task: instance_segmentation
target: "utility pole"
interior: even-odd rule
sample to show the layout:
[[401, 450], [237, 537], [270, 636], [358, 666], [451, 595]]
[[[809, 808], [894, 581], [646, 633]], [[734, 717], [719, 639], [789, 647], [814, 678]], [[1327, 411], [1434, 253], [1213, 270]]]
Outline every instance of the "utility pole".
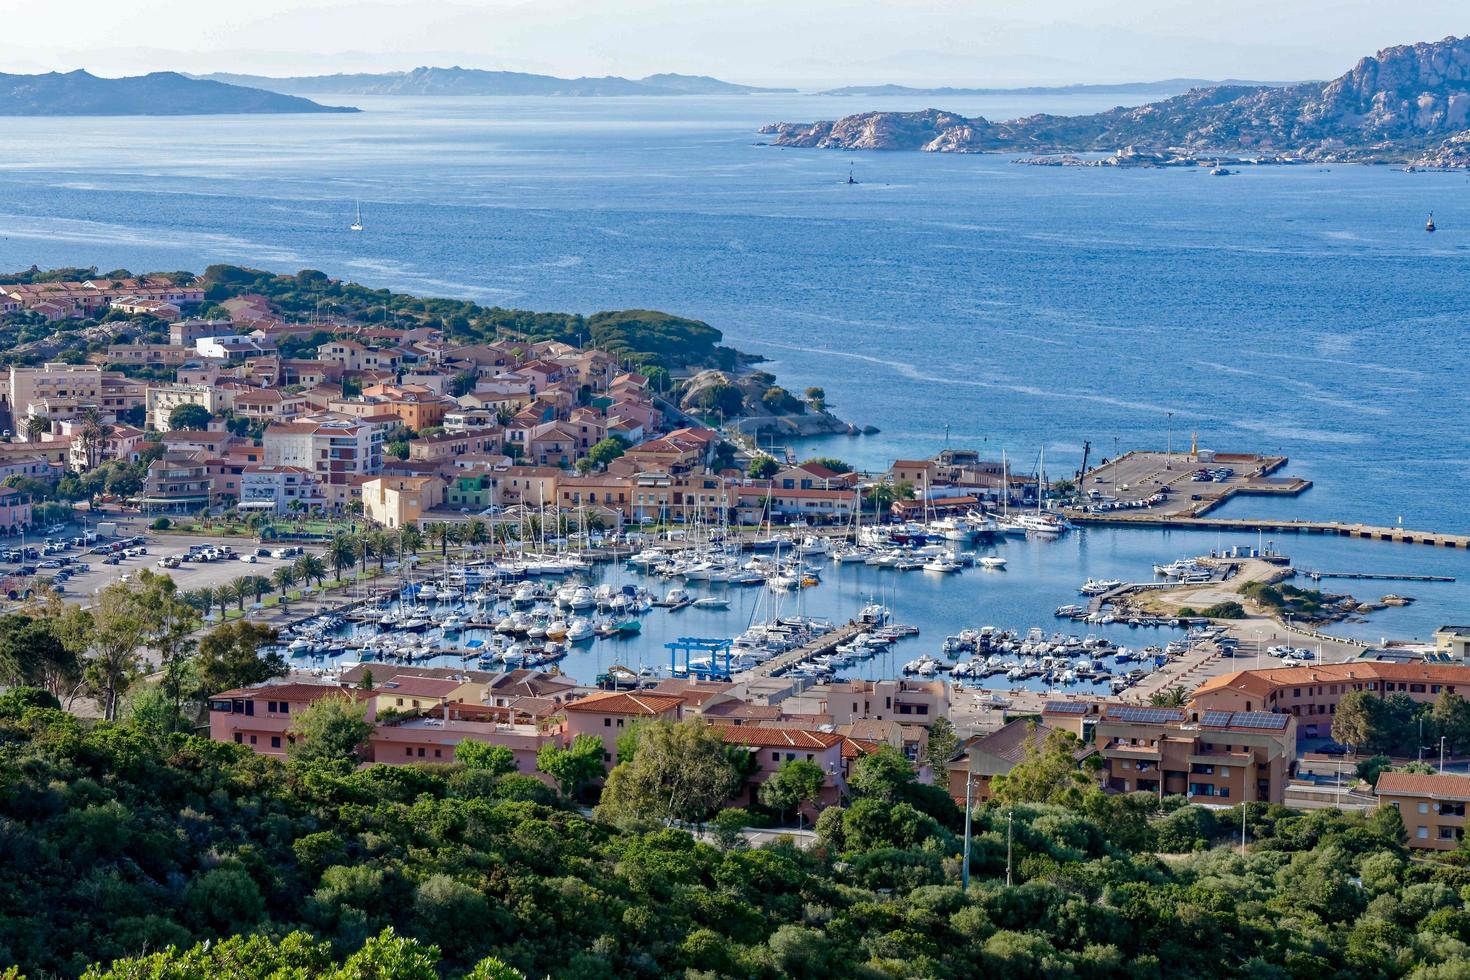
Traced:
[[966, 781], [966, 796], [962, 880], [962, 890], [967, 893], [970, 877], [971, 837], [972, 815], [972, 798], [973, 770], [971, 769], [967, 772]]
[[1007, 887], [1012, 886], [1012, 827], [1013, 811], [1008, 811], [1007, 816], [1007, 850], [1006, 883]]
[[1445, 759], [1446, 736], [1441, 736], [1440, 741], [1440, 757], [1439, 772], [1444, 773]]
[[1246, 853], [1248, 805], [1249, 801], [1243, 800], [1241, 809], [1242, 813], [1241, 852], [1243, 858]]

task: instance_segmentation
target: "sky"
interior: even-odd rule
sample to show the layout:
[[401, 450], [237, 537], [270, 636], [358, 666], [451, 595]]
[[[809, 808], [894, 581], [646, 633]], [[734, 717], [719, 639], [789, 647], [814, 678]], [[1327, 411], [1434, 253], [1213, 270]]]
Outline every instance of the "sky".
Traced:
[[0, 0], [6, 43], [0, 71], [21, 73], [84, 68], [104, 76], [157, 70], [246, 72], [271, 75], [400, 70], [422, 65], [451, 65], [575, 76], [613, 74], [635, 77], [661, 71], [707, 74], [745, 83], [809, 87], [841, 84], [1012, 85], [1137, 81], [1176, 77], [1287, 80], [1333, 77], [1381, 47], [1470, 33], [1470, 5], [1463, 0], [1232, 0], [1228, 3], [1172, 0], [588, 0], [144, 0], [66, 0], [63, 29], [53, 8], [33, 0]]

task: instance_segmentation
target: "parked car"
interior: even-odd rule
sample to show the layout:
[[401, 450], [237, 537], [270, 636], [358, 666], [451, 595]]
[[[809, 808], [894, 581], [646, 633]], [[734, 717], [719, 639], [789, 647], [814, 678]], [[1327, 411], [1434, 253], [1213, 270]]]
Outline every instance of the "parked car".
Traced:
[[258, 560], [256, 555], [252, 554], [247, 554], [239, 556], [239, 560], [246, 563], [257, 563]]

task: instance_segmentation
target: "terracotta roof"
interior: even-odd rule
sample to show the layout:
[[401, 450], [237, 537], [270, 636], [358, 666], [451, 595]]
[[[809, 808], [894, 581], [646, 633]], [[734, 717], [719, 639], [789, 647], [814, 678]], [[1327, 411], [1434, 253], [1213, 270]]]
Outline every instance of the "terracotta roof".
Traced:
[[842, 736], [825, 732], [815, 732], [791, 728], [774, 728], [750, 726], [716, 725], [725, 743], [751, 747], [795, 748], [823, 750], [829, 749], [843, 741]]
[[259, 699], [297, 701], [307, 701], [333, 694], [350, 693], [335, 685], [302, 683], [286, 683], [248, 688], [237, 688], [214, 695], [210, 700], [227, 699]]
[[681, 697], [666, 695], [607, 692], [592, 695], [566, 705], [566, 710], [614, 714], [656, 716], [678, 708], [684, 702]]
[[1258, 670], [1243, 670], [1208, 679], [1195, 690], [1194, 697], [1214, 692], [1235, 690], [1263, 695], [1281, 687], [1308, 684], [1379, 680], [1399, 682], [1419, 682], [1470, 685], [1470, 667], [1433, 664], [1418, 662], [1360, 661], [1314, 666], [1270, 668]]
[[844, 759], [854, 759], [877, 751], [881, 748], [883, 743], [872, 742], [868, 740], [845, 737], [842, 744], [841, 754]]
[[1375, 788], [1376, 795], [1389, 795], [1420, 796], [1436, 799], [1459, 800], [1470, 800], [1470, 776], [1442, 773], [1431, 774], [1385, 771], [1379, 775]]
[[962, 755], [980, 752], [1003, 759], [1013, 764], [1023, 761], [1030, 746], [1042, 747], [1047, 737], [1058, 730], [1043, 724], [1033, 724], [1027, 719], [1014, 719], [994, 732], [974, 740], [966, 747]]

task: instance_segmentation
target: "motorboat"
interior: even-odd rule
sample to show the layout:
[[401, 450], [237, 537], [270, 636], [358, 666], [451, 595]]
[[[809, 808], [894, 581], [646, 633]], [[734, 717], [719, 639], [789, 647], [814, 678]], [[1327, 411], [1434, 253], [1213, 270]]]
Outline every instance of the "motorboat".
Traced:
[[942, 556], [935, 556], [922, 563], [922, 567], [926, 571], [948, 574], [960, 571], [962, 565], [950, 558]]
[[976, 563], [985, 568], [996, 569], [1004, 568], [1007, 564], [1007, 559], [1003, 557], [995, 555], [988, 555], [978, 558]]
[[730, 603], [728, 599], [716, 596], [704, 596], [694, 601], [692, 605], [696, 608], [707, 609], [725, 609], [729, 607]]

